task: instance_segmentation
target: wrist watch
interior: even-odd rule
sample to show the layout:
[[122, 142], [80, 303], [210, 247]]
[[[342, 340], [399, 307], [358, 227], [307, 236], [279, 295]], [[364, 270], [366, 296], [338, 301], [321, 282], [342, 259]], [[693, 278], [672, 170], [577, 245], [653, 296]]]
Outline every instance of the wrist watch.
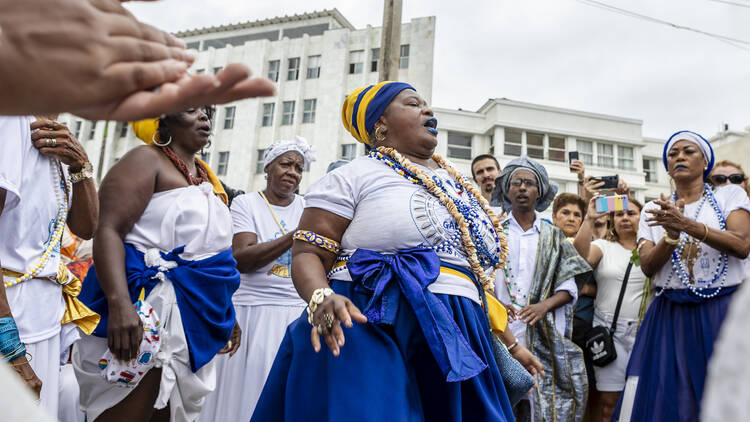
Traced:
[[85, 162], [82, 167], [80, 171], [74, 173], [70, 173], [70, 181], [74, 184], [93, 177], [93, 165], [89, 162]]

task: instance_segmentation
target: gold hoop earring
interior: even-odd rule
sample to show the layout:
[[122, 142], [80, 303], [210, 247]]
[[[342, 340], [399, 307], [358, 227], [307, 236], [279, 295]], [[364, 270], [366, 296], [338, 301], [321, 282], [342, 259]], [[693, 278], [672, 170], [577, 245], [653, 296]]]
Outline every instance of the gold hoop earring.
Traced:
[[385, 140], [385, 134], [383, 133], [382, 126], [379, 126], [375, 128], [374, 133], [374, 140], [377, 142], [381, 142]]
[[156, 135], [159, 133], [157, 132], [156, 131], [152, 137], [152, 143], [160, 147], [164, 147], [168, 146], [171, 142], [172, 139], [170, 135], [168, 142], [164, 143], [160, 143], [156, 141]]

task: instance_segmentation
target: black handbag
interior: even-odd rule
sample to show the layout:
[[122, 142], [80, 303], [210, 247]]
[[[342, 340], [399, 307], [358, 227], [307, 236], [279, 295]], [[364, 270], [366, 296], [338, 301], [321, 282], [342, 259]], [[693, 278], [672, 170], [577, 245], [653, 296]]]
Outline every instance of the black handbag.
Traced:
[[596, 326], [589, 330], [586, 336], [585, 346], [584, 350], [594, 365], [601, 367], [605, 366], [616, 360], [617, 356], [613, 337], [616, 330], [617, 321], [624, 296], [630, 272], [633, 265], [632, 260], [628, 265], [625, 274], [618, 299], [611, 327], [609, 328], [602, 326]]

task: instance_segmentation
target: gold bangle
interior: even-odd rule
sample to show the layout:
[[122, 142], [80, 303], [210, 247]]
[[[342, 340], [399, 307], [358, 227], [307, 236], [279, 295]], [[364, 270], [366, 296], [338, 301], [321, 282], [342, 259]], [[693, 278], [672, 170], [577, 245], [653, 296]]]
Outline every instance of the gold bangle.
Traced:
[[709, 229], [707, 225], [708, 224], [703, 223], [704, 229], [705, 229], [705, 233], [704, 236], [700, 242], [702, 243], [705, 242], [709, 234]]
[[326, 250], [335, 254], [338, 255], [341, 249], [340, 243], [311, 231], [303, 230], [298, 230], [293, 234], [293, 239], [303, 241]]
[[663, 239], [667, 244], [672, 245], [676, 245], [680, 242], [680, 238], [679, 237], [675, 239], [676, 238], [671, 238], [665, 231], [663, 235]]

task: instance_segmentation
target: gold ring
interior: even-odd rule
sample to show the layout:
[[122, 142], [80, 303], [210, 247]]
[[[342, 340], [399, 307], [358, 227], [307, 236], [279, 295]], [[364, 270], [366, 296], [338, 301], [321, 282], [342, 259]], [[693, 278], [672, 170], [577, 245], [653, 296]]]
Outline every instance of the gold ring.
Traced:
[[333, 314], [327, 313], [325, 315], [324, 313], [324, 318], [326, 325], [327, 329], [330, 330], [333, 326], [335, 322], [335, 316], [334, 318]]

